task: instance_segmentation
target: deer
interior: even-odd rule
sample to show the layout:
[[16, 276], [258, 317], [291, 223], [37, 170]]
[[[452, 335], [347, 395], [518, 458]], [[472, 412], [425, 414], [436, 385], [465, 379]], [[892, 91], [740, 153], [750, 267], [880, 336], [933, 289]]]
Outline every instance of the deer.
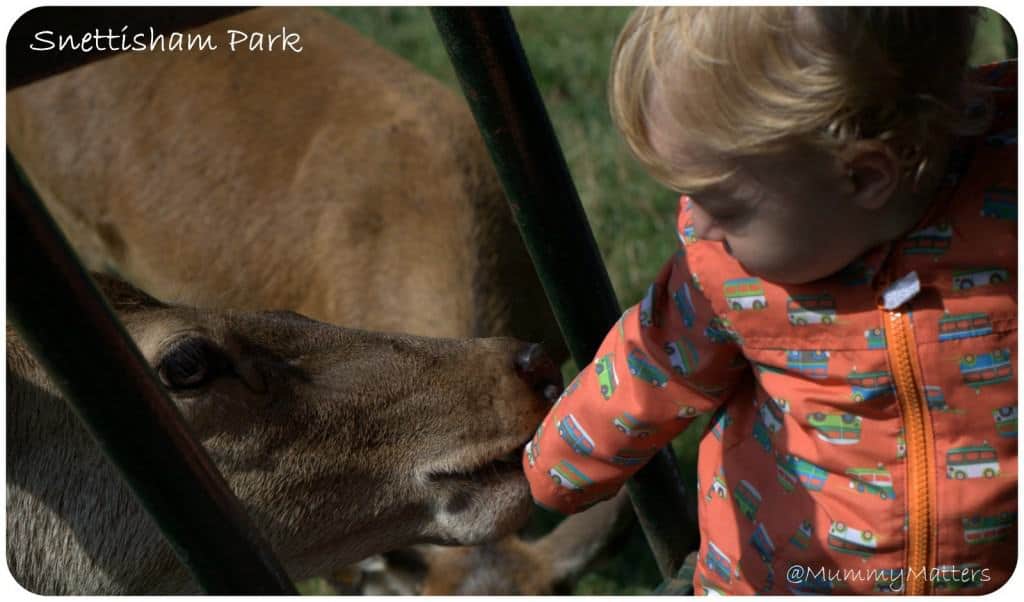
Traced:
[[[436, 337], [508, 337], [541, 342], [556, 364], [568, 357], [562, 338], [513, 221], [499, 181], [468, 107], [459, 95], [319, 8], [265, 8], [244, 12], [195, 30], [221, 40], [225, 31], [290, 31], [301, 35], [302, 53], [229, 52], [224, 48], [206, 53], [124, 53], [7, 93], [7, 144], [85, 265], [91, 270], [113, 274], [168, 302], [219, 310], [288, 310], [344, 327]], [[491, 593], [540, 591], [571, 579], [576, 570], [545, 578], [546, 585], [475, 578], [493, 555], [515, 555], [520, 565], [544, 563], [546, 547], [511, 536], [476, 550], [419, 548], [407, 553], [427, 569], [437, 564], [430, 583], [448, 582], [453, 593], [463, 582], [492, 583]], [[572, 536], [580, 539], [609, 529], [609, 516], [585, 512]], [[441, 566], [456, 567], [450, 556], [462, 558], [461, 579], [442, 578]], [[570, 550], [589, 550], [562, 531], [558, 540]], [[416, 591], [443, 592], [444, 588], [416, 583]], [[349, 561], [341, 556], [323, 575]], [[536, 579], [537, 573], [519, 572], [523, 579]]]
[[[416, 543], [477, 544], [511, 534], [527, 520], [532, 505], [520, 462], [520, 452], [560, 387], [559, 369], [535, 347], [510, 338], [442, 339], [341, 328], [286, 311], [255, 312], [199, 309], [161, 302], [126, 283], [96, 274], [103, 292], [196, 436], [294, 579], [323, 574], [338, 565]], [[57, 388], [9, 325], [7, 331], [7, 558], [12, 575], [27, 590], [41, 594], [184, 593], [197, 588], [156, 527], [64, 401]]]

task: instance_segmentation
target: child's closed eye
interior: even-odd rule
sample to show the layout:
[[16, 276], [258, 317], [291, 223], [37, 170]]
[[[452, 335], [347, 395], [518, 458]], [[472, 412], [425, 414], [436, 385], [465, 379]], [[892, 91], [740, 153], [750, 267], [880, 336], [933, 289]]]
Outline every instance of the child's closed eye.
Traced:
[[745, 212], [741, 210], [733, 209], [719, 211], [709, 212], [709, 216], [715, 221], [719, 223], [725, 223], [734, 221], [742, 217]]
[[718, 223], [724, 223], [737, 220], [746, 213], [746, 209], [745, 204], [737, 201], [718, 199], [713, 197], [703, 196], [701, 198], [690, 196], [692, 202], [700, 208], [709, 218]]

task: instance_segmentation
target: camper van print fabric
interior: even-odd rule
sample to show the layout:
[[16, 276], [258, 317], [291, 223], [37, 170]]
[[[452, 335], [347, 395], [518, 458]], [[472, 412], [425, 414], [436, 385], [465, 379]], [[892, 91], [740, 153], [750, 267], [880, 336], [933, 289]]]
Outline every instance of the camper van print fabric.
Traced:
[[[1016, 127], [1016, 68], [1002, 75], [1013, 96], [990, 133], [964, 142], [960, 172], [951, 175], [929, 214], [902, 239], [875, 249], [835, 276], [803, 285], [778, 285], [745, 272], [717, 242], [695, 240], [684, 197], [677, 224], [681, 249], [664, 267], [638, 307], [626, 312], [548, 419], [523, 461], [535, 498], [546, 507], [570, 513], [610, 496], [654, 453], [700, 415], [710, 415], [698, 461], [701, 544], [694, 583], [698, 593], [876, 593], [890, 586], [896, 570], [916, 561], [927, 568], [984, 568], [984, 577], [963, 583], [937, 579], [920, 586], [936, 593], [993, 591], [1007, 580], [1016, 563], [1017, 497], [1017, 315], [1016, 138], [985, 142]], [[872, 580], [788, 579], [791, 567], [874, 569]], [[907, 276], [914, 285], [903, 305], [886, 309], [880, 300], [889, 284]], [[987, 240], [985, 253], [976, 252], [976, 240]]]

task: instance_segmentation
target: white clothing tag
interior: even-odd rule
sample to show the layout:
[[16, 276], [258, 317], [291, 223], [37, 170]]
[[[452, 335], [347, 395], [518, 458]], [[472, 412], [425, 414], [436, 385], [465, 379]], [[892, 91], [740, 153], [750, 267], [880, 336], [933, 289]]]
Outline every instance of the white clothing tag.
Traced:
[[919, 279], [916, 271], [913, 271], [891, 284], [883, 293], [883, 305], [886, 310], [895, 310], [914, 297], [919, 293], [921, 289]]

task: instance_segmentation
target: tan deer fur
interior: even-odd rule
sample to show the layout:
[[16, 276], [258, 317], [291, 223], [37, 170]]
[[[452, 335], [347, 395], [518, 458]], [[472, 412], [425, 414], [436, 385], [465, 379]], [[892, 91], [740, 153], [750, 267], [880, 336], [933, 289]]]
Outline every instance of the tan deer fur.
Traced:
[[462, 97], [319, 8], [258, 8], [200, 28], [222, 39], [227, 28], [247, 32], [287, 30], [301, 35], [303, 52], [128, 52], [23, 87], [7, 94], [7, 143], [88, 268], [117, 274], [161, 299], [203, 307], [247, 309], [287, 309], [339, 325], [428, 336], [510, 336], [545, 344], [556, 360], [566, 357], [561, 339], [480, 135]]

